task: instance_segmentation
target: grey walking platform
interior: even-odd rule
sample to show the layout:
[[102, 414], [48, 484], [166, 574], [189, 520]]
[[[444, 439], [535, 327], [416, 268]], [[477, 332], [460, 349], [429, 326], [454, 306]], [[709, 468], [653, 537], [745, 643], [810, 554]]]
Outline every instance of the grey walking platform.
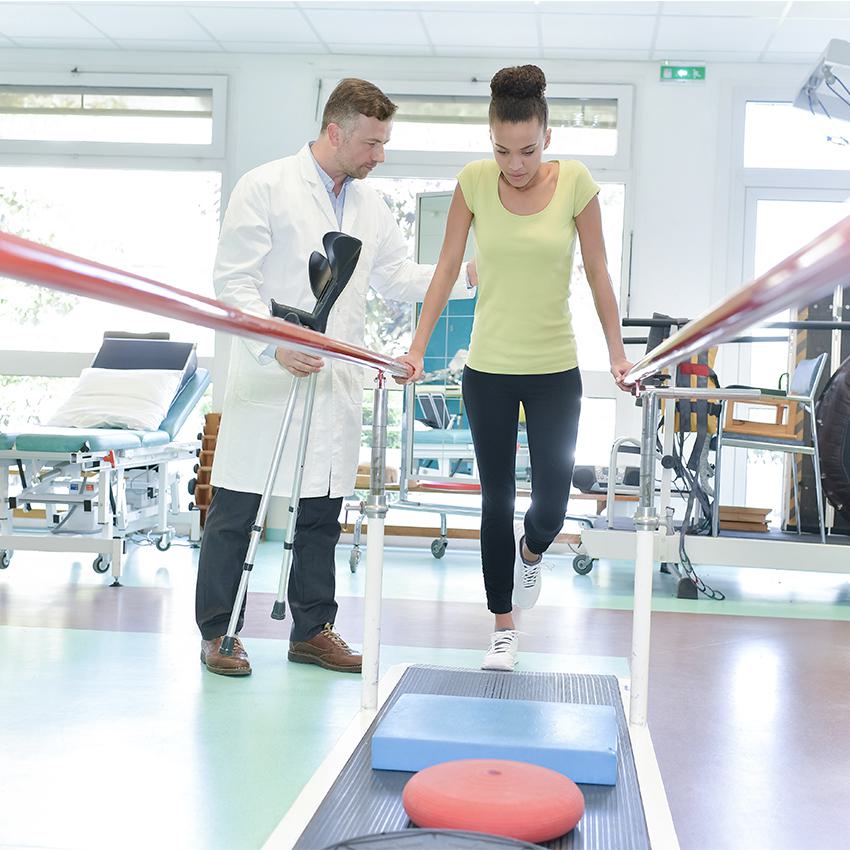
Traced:
[[371, 736], [381, 718], [403, 693], [421, 693], [504, 699], [518, 699], [614, 706], [617, 715], [619, 759], [617, 781], [614, 786], [580, 785], [587, 806], [584, 816], [572, 833], [540, 846], [560, 850], [650, 850], [650, 841], [639, 788], [633, 753], [617, 680], [615, 676], [556, 673], [505, 673], [424, 666], [412, 666], [407, 668], [294, 845], [295, 850], [320, 850], [357, 837], [415, 828], [408, 819], [401, 802], [402, 789], [413, 773], [373, 770], [371, 766]]

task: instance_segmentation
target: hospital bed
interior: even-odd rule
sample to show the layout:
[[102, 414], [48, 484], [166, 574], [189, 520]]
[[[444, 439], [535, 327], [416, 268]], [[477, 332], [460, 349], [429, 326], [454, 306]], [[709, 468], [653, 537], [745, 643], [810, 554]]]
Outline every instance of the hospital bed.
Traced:
[[171, 342], [166, 335], [142, 337], [123, 335], [107, 335], [92, 363], [94, 369], [127, 370], [138, 369], [180, 371], [180, 384], [164, 418], [155, 431], [112, 427], [76, 428], [28, 425], [0, 432], [0, 568], [7, 568], [15, 550], [61, 552], [74, 551], [94, 554], [93, 569], [100, 574], [110, 571], [117, 585], [129, 535], [146, 531], [162, 552], [170, 547], [173, 534], [168, 513], [177, 513], [179, 476], [169, 466], [176, 461], [192, 460], [197, 454], [197, 442], [175, 443], [176, 435], [204, 393], [210, 381], [209, 371], [198, 367], [194, 343]]

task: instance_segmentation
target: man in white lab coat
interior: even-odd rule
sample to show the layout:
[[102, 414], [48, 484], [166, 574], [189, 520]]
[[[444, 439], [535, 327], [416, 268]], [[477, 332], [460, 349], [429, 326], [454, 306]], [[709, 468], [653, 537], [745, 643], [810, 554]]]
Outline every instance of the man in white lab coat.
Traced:
[[[226, 632], [260, 498], [292, 380], [319, 372], [302, 486], [289, 589], [289, 611], [292, 621], [288, 659], [342, 672], [360, 672], [361, 660], [333, 628], [336, 614], [334, 550], [340, 534], [339, 517], [342, 498], [353, 493], [359, 453], [364, 370], [360, 367], [239, 338], [233, 344], [212, 476], [215, 492], [205, 523], [196, 589], [196, 619], [202, 635], [201, 658], [210, 672], [234, 676], [251, 674], [251, 666], [243, 644], [237, 639], [232, 655], [220, 654], [221, 638]], [[348, 79], [340, 83], [326, 102], [320, 137], [291, 156], [262, 165], [243, 176], [233, 190], [222, 225], [214, 275], [217, 298], [246, 312], [268, 317], [270, 300], [311, 311], [315, 303], [309, 284], [307, 262], [312, 250], [323, 252], [322, 238], [328, 231], [342, 231], [363, 241], [357, 268], [329, 316], [327, 336], [362, 346], [368, 287], [393, 300], [421, 301], [435, 268], [408, 261], [406, 245], [384, 200], [362, 181], [383, 158], [396, 107], [379, 89], [364, 80]], [[297, 440], [289, 439], [272, 493], [277, 496], [290, 496]], [[300, 427], [300, 413], [297, 409], [291, 427], [296, 435]], [[460, 281], [457, 294], [469, 295]]]

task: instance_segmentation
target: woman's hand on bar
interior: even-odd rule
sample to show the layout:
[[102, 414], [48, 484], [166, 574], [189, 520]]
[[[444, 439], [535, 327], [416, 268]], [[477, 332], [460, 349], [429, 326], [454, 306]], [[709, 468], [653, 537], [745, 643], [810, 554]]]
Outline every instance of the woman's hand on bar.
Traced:
[[408, 352], [407, 354], [399, 356], [398, 360], [408, 366], [410, 371], [406, 378], [395, 377], [394, 379], [398, 384], [402, 385], [415, 382], [422, 377], [424, 366], [424, 359], [422, 355], [414, 352]]
[[631, 392], [632, 384], [625, 382], [625, 378], [631, 370], [634, 364], [624, 358], [612, 362], [610, 370], [615, 382], [619, 389], [627, 392]]

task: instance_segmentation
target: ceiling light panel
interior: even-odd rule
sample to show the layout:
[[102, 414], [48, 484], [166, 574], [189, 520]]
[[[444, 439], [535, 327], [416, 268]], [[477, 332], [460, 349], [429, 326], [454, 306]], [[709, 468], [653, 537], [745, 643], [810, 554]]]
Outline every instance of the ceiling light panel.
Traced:
[[298, 9], [265, 7], [248, 7], [244, 8], [204, 6], [192, 9], [192, 14], [218, 41], [243, 42], [276, 42], [314, 44], [320, 43], [311, 28]]
[[323, 40], [328, 44], [341, 45], [349, 45], [404, 46], [429, 45], [429, 41], [417, 14], [409, 11], [363, 10], [355, 7], [348, 10], [335, 11], [305, 6], [303, 10]]
[[65, 39], [80, 38], [97, 39], [103, 37], [98, 30], [73, 11], [68, 4], [17, 3], [5, 4], [0, 3], [0, 32], [14, 39], [18, 37], [41, 38], [61, 38]]
[[650, 48], [656, 18], [647, 16], [564, 15], [541, 13], [543, 48], [584, 48], [597, 46], [601, 48], [641, 50]]
[[468, 13], [433, 12], [423, 11], [422, 17], [431, 40], [437, 46], [468, 45], [472, 44], [493, 46], [505, 45], [514, 50], [525, 47], [538, 48], [537, 24], [534, 16], [529, 14], [510, 14], [492, 13], [485, 16]]
[[776, 22], [770, 19], [737, 18], [729, 17], [681, 17], [661, 17], [657, 39], [655, 45], [656, 50], [683, 50], [687, 51], [716, 50], [739, 52], [759, 52], [764, 49], [776, 29]]

